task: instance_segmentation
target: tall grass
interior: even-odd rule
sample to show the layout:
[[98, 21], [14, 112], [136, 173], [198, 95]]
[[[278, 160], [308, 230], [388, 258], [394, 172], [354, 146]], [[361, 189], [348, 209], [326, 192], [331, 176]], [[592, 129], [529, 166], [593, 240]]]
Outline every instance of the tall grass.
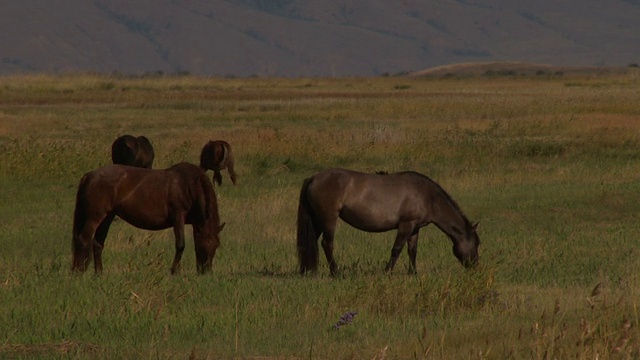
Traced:
[[[179, 77], [30, 76], [0, 78], [0, 244], [0, 357], [19, 358], [377, 358], [493, 358], [636, 358], [640, 356], [638, 321], [640, 226], [638, 220], [640, 130], [637, 74], [605, 77], [572, 77], [433, 79], [230, 79]], [[201, 148], [210, 138], [230, 141], [236, 154], [238, 186], [233, 187], [227, 177], [217, 192], [222, 220], [227, 222], [211, 276], [196, 276], [193, 246], [188, 242], [180, 275], [168, 274], [174, 246], [171, 231], [146, 232], [116, 220], [106, 241], [103, 276], [71, 276], [71, 217], [76, 187], [83, 173], [109, 163], [110, 142], [123, 133], [148, 135], [156, 149], [156, 166], [162, 168], [179, 161], [197, 162]], [[298, 193], [303, 179], [323, 168], [338, 166], [364, 171], [418, 170], [436, 180], [454, 197], [471, 220], [480, 221], [481, 267], [466, 272], [452, 256], [450, 240], [433, 226], [420, 230], [417, 277], [407, 275], [408, 261], [403, 254], [393, 274], [383, 274], [394, 233], [368, 234], [339, 223], [335, 252], [342, 276], [330, 279], [324, 258], [318, 275], [301, 277], [296, 273], [295, 226]], [[348, 311], [357, 311], [352, 323], [336, 329], [332, 326]]]

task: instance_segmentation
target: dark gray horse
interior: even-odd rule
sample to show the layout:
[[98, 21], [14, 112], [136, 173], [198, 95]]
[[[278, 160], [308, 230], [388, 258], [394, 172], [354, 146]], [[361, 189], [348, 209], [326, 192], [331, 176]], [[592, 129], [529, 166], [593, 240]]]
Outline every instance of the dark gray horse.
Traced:
[[155, 156], [153, 147], [148, 139], [144, 136], [135, 137], [131, 135], [122, 135], [115, 140], [112, 145], [112, 160], [113, 164], [118, 164], [127, 165], [145, 168], [152, 168], [154, 157]]
[[416, 256], [419, 229], [432, 223], [452, 239], [454, 256], [466, 267], [472, 267], [478, 263], [478, 249], [480, 241], [476, 231], [478, 223], [472, 224], [464, 215], [454, 200], [435, 182], [426, 176], [415, 172], [404, 172], [388, 174], [370, 174], [341, 169], [327, 169], [305, 179], [300, 194], [297, 224], [297, 247], [301, 273], [318, 270], [318, 238], [322, 234], [322, 246], [328, 262], [331, 275], [336, 275], [337, 266], [333, 256], [333, 244], [336, 225], [338, 218], [358, 229], [369, 232], [382, 232], [397, 229], [397, 234], [385, 271], [392, 270], [405, 243], [408, 243], [408, 253], [410, 261], [410, 272], [416, 272]]

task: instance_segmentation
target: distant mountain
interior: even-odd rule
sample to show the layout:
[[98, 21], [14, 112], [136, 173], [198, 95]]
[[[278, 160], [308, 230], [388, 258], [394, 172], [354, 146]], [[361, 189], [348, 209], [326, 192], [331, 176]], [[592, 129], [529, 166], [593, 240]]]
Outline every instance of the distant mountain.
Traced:
[[0, 74], [85, 72], [139, 74], [160, 72], [167, 74], [182, 73], [217, 76], [281, 76], [285, 77], [318, 76], [372, 76], [410, 72], [454, 63], [507, 61], [539, 63], [568, 66], [623, 66], [640, 63], [640, 0], [355, 0], [312, 1], [303, 0], [8, 0], [0, 3]]

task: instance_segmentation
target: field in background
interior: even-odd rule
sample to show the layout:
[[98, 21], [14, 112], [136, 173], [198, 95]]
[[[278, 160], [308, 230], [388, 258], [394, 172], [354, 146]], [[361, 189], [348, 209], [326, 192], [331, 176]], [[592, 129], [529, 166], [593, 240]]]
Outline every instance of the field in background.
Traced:
[[[231, 79], [180, 77], [127, 78], [90, 76], [0, 77], [0, 358], [242, 358], [373, 359], [636, 358], [640, 356], [639, 313], [640, 271], [640, 73], [631, 71], [623, 75], [482, 76], [465, 78]], [[73, 200], [78, 182], [83, 173], [109, 163], [110, 142], [124, 133], [149, 136], [156, 150], [155, 167], [162, 168], [180, 161], [198, 162], [200, 149], [210, 139], [226, 139], [234, 148], [239, 176], [234, 188], [225, 172], [223, 186], [216, 188], [222, 221], [226, 222], [212, 275], [197, 276], [190, 233], [180, 275], [168, 274], [173, 254], [172, 231], [146, 232], [116, 220], [105, 243], [103, 276], [70, 274]], [[295, 228], [298, 193], [304, 178], [325, 167], [342, 167], [369, 172], [415, 170], [430, 176], [450, 193], [471, 220], [480, 222], [481, 267], [467, 272], [452, 255], [450, 240], [433, 226], [421, 230], [416, 276], [407, 276], [408, 258], [403, 252], [392, 275], [383, 274], [395, 233], [366, 234], [340, 223], [336, 236], [336, 259], [342, 270], [340, 278], [330, 279], [324, 257], [318, 275], [301, 277], [296, 273]], [[358, 311], [352, 323], [337, 329], [332, 327], [347, 311]]]

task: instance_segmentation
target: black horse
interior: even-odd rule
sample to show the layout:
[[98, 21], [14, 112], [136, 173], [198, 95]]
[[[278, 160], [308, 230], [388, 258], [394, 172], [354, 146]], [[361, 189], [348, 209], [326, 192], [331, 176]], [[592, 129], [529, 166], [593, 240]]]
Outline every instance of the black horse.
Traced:
[[318, 270], [318, 238], [322, 233], [322, 246], [328, 262], [331, 275], [336, 275], [337, 266], [333, 256], [333, 247], [334, 235], [338, 218], [358, 229], [369, 232], [382, 232], [397, 229], [397, 234], [385, 271], [392, 270], [405, 243], [408, 243], [408, 253], [410, 261], [410, 272], [415, 273], [418, 236], [419, 230], [423, 227], [433, 223], [453, 241], [453, 253], [465, 267], [472, 267], [478, 263], [478, 249], [480, 241], [476, 231], [478, 223], [472, 224], [464, 215], [454, 200], [435, 182], [426, 176], [415, 172], [404, 172], [388, 174], [370, 174], [341, 169], [329, 169], [320, 172], [304, 180], [300, 194], [297, 224], [297, 245], [300, 269], [301, 273]]
[[115, 140], [112, 145], [112, 160], [113, 164], [118, 164], [127, 165], [151, 169], [152, 167], [155, 155], [153, 146], [148, 139], [144, 136], [135, 137], [131, 135], [122, 135]]
[[93, 255], [96, 274], [102, 272], [102, 261], [101, 256], [108, 230], [116, 215], [135, 227], [148, 230], [159, 230], [173, 227], [176, 251], [171, 273], [177, 272], [185, 245], [184, 228], [185, 224], [192, 224], [198, 273], [203, 273], [211, 269], [213, 258], [219, 243], [219, 232], [224, 228], [224, 223], [220, 225], [217, 201], [213, 186], [200, 167], [188, 163], [179, 163], [167, 169], [155, 170], [119, 165], [109, 165], [83, 175], [77, 190], [73, 227], [73, 271], [84, 272]]

